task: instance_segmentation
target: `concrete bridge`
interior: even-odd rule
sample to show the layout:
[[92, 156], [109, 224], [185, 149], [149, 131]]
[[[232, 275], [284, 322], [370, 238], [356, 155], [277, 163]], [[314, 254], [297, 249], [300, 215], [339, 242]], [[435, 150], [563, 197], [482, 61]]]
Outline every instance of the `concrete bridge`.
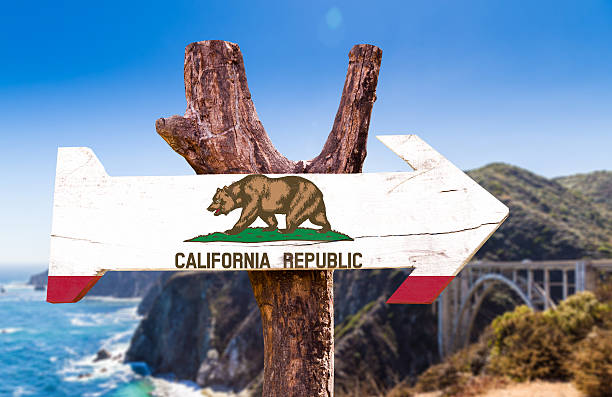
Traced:
[[543, 310], [554, 306], [560, 301], [577, 292], [594, 289], [597, 279], [602, 272], [612, 272], [612, 260], [590, 260], [538, 261], [525, 261], [518, 262], [498, 262], [476, 261], [469, 263], [448, 286], [437, 300], [438, 324], [438, 343], [440, 356], [443, 357], [469, 344], [476, 317], [485, 298], [493, 291], [503, 285], [514, 291], [520, 300], [519, 304], [524, 304], [536, 310]]

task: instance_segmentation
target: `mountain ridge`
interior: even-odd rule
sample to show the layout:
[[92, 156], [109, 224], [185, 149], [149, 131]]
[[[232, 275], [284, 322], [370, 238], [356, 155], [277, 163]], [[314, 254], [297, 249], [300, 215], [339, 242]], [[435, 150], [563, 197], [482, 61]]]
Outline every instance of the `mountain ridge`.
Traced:
[[[518, 260], [529, 259], [534, 260], [553, 259], [608, 258], [612, 257], [612, 218], [604, 203], [596, 202], [612, 184], [612, 172], [604, 172], [599, 176], [600, 182], [596, 188], [580, 191], [567, 188], [567, 180], [548, 179], [521, 168], [503, 163], [494, 163], [477, 169], [468, 171], [468, 175], [503, 202], [510, 208], [510, 216], [476, 254], [476, 258], [492, 260]], [[582, 186], [577, 181], [574, 186]]]

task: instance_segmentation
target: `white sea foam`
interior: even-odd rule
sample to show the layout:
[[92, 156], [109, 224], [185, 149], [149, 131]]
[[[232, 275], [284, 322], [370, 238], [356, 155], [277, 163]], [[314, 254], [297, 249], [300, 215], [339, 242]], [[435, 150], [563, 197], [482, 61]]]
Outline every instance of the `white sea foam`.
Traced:
[[102, 348], [109, 352], [111, 358], [95, 361], [97, 354], [87, 355], [78, 359], [68, 360], [64, 368], [60, 370], [60, 374], [65, 375], [64, 379], [68, 381], [86, 381], [93, 378], [108, 378], [118, 376], [126, 381], [129, 380], [132, 373], [131, 367], [123, 362], [123, 357], [128, 345], [127, 343], [120, 343], [121, 338], [128, 334], [127, 332], [122, 332], [102, 342]]
[[84, 298], [84, 301], [90, 301], [115, 302], [136, 303], [140, 302], [142, 299], [141, 297], [121, 298], [106, 296], [89, 296], [89, 295]]
[[[66, 382], [87, 382], [93, 379], [103, 379], [107, 381], [99, 386], [107, 390], [115, 388], [118, 384], [128, 382], [138, 376], [134, 373], [129, 365], [123, 363], [123, 358], [129, 344], [129, 339], [137, 322], [133, 321], [138, 318], [135, 307], [128, 307], [113, 312], [96, 314], [86, 313], [75, 314], [71, 319], [71, 324], [79, 326], [93, 326], [112, 323], [134, 322], [134, 326], [126, 330], [101, 341], [99, 349], [104, 349], [109, 352], [111, 358], [95, 361], [97, 353], [89, 355], [76, 359], [68, 360], [63, 368], [58, 372]], [[95, 397], [95, 392], [90, 396]]]
[[130, 336], [134, 333], [134, 329], [130, 329], [123, 332], [118, 333], [109, 338], [102, 341], [101, 348], [105, 349], [109, 351], [119, 351], [122, 353], [128, 349]]
[[103, 395], [103, 392], [88, 392], [84, 394], [83, 393], [83, 397], [98, 397]]
[[46, 291], [36, 291], [33, 286], [25, 284], [21, 282], [12, 282], [7, 284], [1, 284], [5, 291], [4, 293], [0, 293], [0, 301], [4, 303], [9, 302], [21, 302], [44, 301], [46, 298]]
[[103, 313], [73, 313], [69, 314], [70, 318], [70, 323], [75, 326], [82, 327], [90, 327], [109, 324], [117, 324], [127, 322], [132, 322], [140, 319], [136, 307], [128, 307], [113, 312]]
[[[152, 396], [159, 397], [172, 397], [176, 396], [187, 397], [243, 397], [247, 395], [215, 390], [209, 388], [201, 389], [194, 382], [179, 381], [179, 382], [148, 376], [144, 378], [134, 372], [129, 364], [123, 364], [123, 358], [128, 345], [126, 341], [134, 330], [128, 330], [112, 336], [102, 341], [100, 346], [109, 352], [111, 358], [95, 362], [96, 354], [88, 355], [78, 359], [68, 360], [65, 366], [58, 372], [66, 382], [87, 382], [93, 379], [104, 381], [97, 386], [107, 391], [112, 390], [122, 384], [138, 379], [145, 379], [151, 383], [153, 387]], [[97, 391], [85, 394], [84, 397], [98, 397], [106, 393]]]
[[[17, 283], [1, 283], [6, 292], [0, 294], [0, 304], [9, 310], [4, 323], [0, 325], [0, 342], [6, 345], [2, 347], [3, 356], [14, 356], [20, 366], [29, 365], [26, 360], [28, 352], [46, 352], [45, 357], [40, 356], [41, 364], [52, 369], [40, 374], [41, 381], [34, 384], [20, 373], [6, 385], [8, 379], [0, 379], [0, 389], [6, 390], [4, 395], [0, 390], [0, 395], [23, 397], [49, 395], [56, 395], [56, 393], [43, 391], [40, 386], [50, 382], [62, 384], [62, 388], [73, 390], [75, 395], [100, 396], [127, 386], [127, 390], [131, 390], [132, 382], [145, 379], [133, 371], [131, 366], [122, 363], [127, 345], [139, 318], [136, 311], [137, 302], [128, 302], [127, 300], [99, 299], [107, 302], [84, 302], [74, 305], [65, 305], [59, 309], [44, 303], [46, 291], [35, 291], [33, 286]], [[12, 320], [11, 311], [19, 310], [22, 302], [35, 302], [27, 307], [33, 311], [31, 316], [17, 316]], [[111, 354], [111, 358], [94, 362], [95, 354], [83, 355], [96, 352], [101, 348], [105, 349]], [[64, 324], [64, 334], [55, 332], [57, 324]], [[22, 338], [21, 335], [36, 335], [33, 339]], [[42, 310], [39, 317], [34, 310]], [[46, 335], [48, 329], [54, 331]]]
[[216, 391], [212, 389], [208, 388], [205, 388], [200, 391], [200, 395], [202, 396], [209, 397], [247, 397], [251, 395], [246, 392], [246, 391], [239, 393], [226, 392], [220, 391]]
[[173, 396], [190, 397], [247, 397], [247, 392], [235, 393], [228, 391], [224, 391], [214, 390], [210, 388], [199, 388], [194, 382], [184, 381], [171, 381], [162, 378], [148, 377], [154, 387], [152, 394], [155, 397], [175, 397]]
[[68, 354], [73, 356], [77, 354], [75, 350], [68, 346], [63, 346], [63, 348]]
[[7, 291], [9, 290], [24, 289], [34, 289], [34, 286], [22, 281], [13, 281], [2, 285]]
[[80, 314], [73, 315], [71, 319], [70, 318], [70, 323], [75, 326], [81, 326], [81, 327], [101, 325], [103, 323], [102, 319], [103, 315], [83, 313], [78, 313]]
[[31, 395], [34, 394], [34, 391], [29, 388], [25, 386], [19, 386], [14, 389], [12, 396], [15, 397], [19, 397], [27, 395]]
[[65, 365], [58, 373], [64, 381], [71, 382], [87, 382], [93, 379], [109, 379], [109, 388], [113, 388], [116, 384], [130, 381], [134, 376], [130, 366], [122, 362], [122, 353], [112, 352], [110, 358], [94, 362], [96, 355], [89, 355], [79, 359], [73, 360], [68, 360]]
[[20, 328], [1, 328], [0, 331], [0, 335], [5, 334], [9, 334], [16, 333], [22, 331], [22, 329]]
[[180, 383], [178, 382], [174, 382], [159, 378], [150, 377], [150, 380], [154, 387], [152, 394], [155, 397], [171, 397], [175, 396], [188, 397], [199, 397], [206, 396], [196, 385], [185, 382]]

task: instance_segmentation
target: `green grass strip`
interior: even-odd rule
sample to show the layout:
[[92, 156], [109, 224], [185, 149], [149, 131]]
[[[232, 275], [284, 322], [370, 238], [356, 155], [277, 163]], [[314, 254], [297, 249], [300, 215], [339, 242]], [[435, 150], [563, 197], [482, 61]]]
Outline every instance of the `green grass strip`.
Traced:
[[331, 231], [319, 234], [317, 230], [309, 228], [299, 228], [290, 234], [281, 234], [278, 230], [272, 231], [265, 231], [261, 228], [248, 228], [236, 235], [229, 235], [219, 232], [212, 233], [207, 235], [201, 235], [184, 241], [187, 242], [235, 242], [248, 243], [265, 242], [288, 241], [319, 241], [323, 242], [340, 241], [352, 241], [353, 239], [346, 235], [335, 231]]

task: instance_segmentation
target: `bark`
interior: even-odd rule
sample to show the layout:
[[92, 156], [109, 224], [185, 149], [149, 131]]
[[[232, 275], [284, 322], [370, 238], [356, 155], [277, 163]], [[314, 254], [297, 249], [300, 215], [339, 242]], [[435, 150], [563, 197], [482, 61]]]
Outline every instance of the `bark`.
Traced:
[[[214, 40], [192, 43], [186, 47], [184, 72], [187, 107], [185, 115], [156, 120], [156, 130], [175, 151], [183, 156], [198, 174], [215, 173], [354, 173], [361, 172], [366, 153], [367, 136], [382, 54], [380, 49], [371, 45], [355, 45], [349, 53], [349, 65], [340, 103], [332, 130], [320, 154], [310, 161], [291, 161], [276, 150], [258, 117], [248, 88], [242, 55], [238, 44]], [[333, 275], [332, 271], [271, 271], [267, 272], [249, 272], [254, 294], [261, 312], [264, 338], [264, 375], [263, 396], [332, 396], [334, 369]]]

